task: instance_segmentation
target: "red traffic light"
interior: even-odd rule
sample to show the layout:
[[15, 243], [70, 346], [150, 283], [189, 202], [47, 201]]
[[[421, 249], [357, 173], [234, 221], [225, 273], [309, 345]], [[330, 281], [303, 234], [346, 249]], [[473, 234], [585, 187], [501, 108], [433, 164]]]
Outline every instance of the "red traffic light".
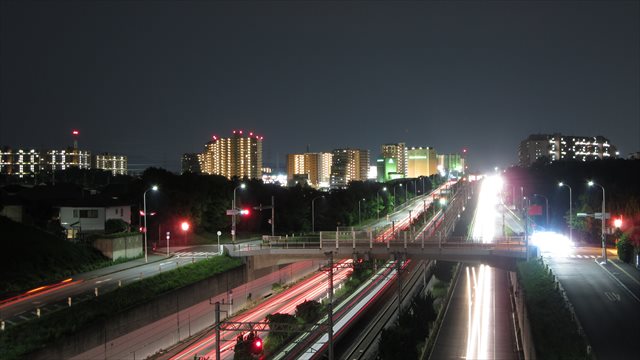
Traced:
[[618, 218], [614, 219], [613, 224], [614, 222], [614, 227], [618, 228], [618, 229], [622, 227], [623, 221], [621, 216], [620, 218]]
[[190, 227], [190, 224], [188, 222], [184, 221], [181, 224], [181, 229], [184, 231], [188, 231]]
[[256, 349], [261, 349], [262, 347], [262, 343], [261, 339], [257, 339], [254, 341], [254, 345]]
[[242, 216], [246, 216], [250, 214], [250, 213], [249, 209], [241, 209], [240, 211], [240, 215]]

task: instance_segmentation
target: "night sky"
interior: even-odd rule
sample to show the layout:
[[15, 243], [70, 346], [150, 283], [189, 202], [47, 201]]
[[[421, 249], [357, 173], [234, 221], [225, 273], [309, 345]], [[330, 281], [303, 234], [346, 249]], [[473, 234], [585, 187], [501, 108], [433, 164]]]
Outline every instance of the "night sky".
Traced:
[[0, 145], [41, 148], [63, 148], [72, 144], [71, 129], [80, 129], [80, 148], [128, 155], [131, 168], [160, 166], [179, 171], [181, 153], [199, 152], [212, 135], [230, 136], [232, 129], [252, 130], [264, 136], [265, 165], [284, 167], [286, 153], [330, 150], [340, 147], [368, 148], [374, 160], [382, 143], [405, 142], [410, 146], [434, 146], [439, 153], [457, 152], [468, 147], [471, 168], [479, 170], [516, 163], [518, 143], [530, 134], [560, 132], [569, 135], [604, 135], [625, 155], [640, 150], [640, 3], [636, 1], [561, 1], [333, 2], [79, 1], [17, 2], [0, 1]]

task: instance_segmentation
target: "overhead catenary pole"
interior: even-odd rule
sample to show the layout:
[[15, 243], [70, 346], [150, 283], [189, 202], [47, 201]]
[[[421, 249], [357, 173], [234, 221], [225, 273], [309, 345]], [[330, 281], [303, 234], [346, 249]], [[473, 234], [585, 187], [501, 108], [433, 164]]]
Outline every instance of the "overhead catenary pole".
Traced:
[[329, 360], [334, 360], [333, 345], [334, 345], [333, 332], [333, 272], [334, 268], [333, 257], [333, 252], [325, 253], [329, 256], [328, 267], [328, 276], [329, 300], [327, 305], [328, 317], [328, 356]]
[[215, 335], [216, 341], [216, 360], [220, 360], [220, 302], [216, 302], [215, 305], [215, 329], [216, 337]]

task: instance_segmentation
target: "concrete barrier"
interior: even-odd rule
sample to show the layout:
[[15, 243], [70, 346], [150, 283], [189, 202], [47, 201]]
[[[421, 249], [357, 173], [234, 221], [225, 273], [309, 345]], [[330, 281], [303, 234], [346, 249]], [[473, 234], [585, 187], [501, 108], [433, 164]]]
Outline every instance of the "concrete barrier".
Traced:
[[106, 345], [112, 340], [125, 335], [137, 329], [176, 312], [208, 299], [215, 294], [225, 292], [244, 283], [247, 277], [246, 267], [242, 266], [199, 282], [167, 293], [154, 299], [149, 302], [118, 313], [106, 319], [97, 321], [90, 325], [46, 348], [29, 355], [29, 359], [66, 359], [94, 348]]

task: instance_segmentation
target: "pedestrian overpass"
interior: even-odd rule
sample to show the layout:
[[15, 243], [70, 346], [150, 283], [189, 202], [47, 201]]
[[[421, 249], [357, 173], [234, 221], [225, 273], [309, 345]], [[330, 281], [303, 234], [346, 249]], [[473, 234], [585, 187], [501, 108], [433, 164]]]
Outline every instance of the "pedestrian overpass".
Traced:
[[[364, 239], [354, 237], [348, 240], [339, 239], [335, 240], [320, 239], [316, 241], [279, 241], [260, 244], [249, 244], [227, 245], [226, 249], [231, 257], [244, 257], [251, 269], [260, 269], [310, 259], [328, 259], [328, 255], [332, 254], [334, 259], [350, 258], [367, 260], [372, 259], [395, 259], [438, 260], [471, 263], [482, 263], [501, 268], [514, 269], [516, 261], [527, 259], [527, 246], [524, 238], [520, 237], [496, 238], [492, 243], [486, 243], [470, 240], [450, 237], [440, 241], [426, 240], [391, 240], [380, 242], [372, 238]], [[530, 255], [533, 250], [529, 248]]]
[[353, 258], [358, 259], [397, 259], [438, 260], [472, 263], [482, 263], [501, 268], [514, 269], [517, 261], [526, 259], [535, 252], [535, 248], [528, 245], [525, 237], [495, 237], [491, 239], [472, 239], [451, 236], [462, 213], [473, 195], [474, 188], [466, 185], [450, 197], [448, 205], [428, 219], [425, 212], [421, 213], [419, 206], [406, 218], [375, 229], [341, 229], [320, 232], [319, 237], [311, 238], [284, 238], [266, 239], [260, 243], [225, 245], [225, 250], [231, 257], [240, 257], [245, 258], [250, 274], [259, 269], [272, 269], [277, 266], [310, 259], [328, 259], [330, 254], [335, 259]]

